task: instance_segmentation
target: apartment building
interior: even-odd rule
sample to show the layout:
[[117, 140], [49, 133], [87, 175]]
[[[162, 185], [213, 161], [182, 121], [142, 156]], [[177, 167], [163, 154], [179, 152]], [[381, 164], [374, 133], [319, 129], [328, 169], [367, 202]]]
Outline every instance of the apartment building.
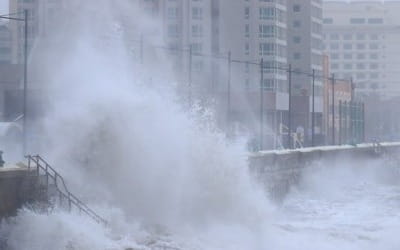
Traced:
[[[288, 127], [289, 98], [288, 93], [288, 65], [292, 64], [293, 69], [310, 72], [314, 69], [317, 75], [322, 75], [322, 55], [321, 51], [322, 41], [322, 2], [317, 0], [297, 1], [275, 0], [247, 0], [239, 1], [205, 0], [200, 1], [166, 0], [143, 1], [139, 0], [140, 6], [151, 15], [160, 18], [163, 24], [163, 38], [168, 47], [188, 50], [191, 46], [192, 56], [177, 51], [177, 69], [181, 71], [190, 68], [201, 73], [199, 85], [208, 85], [213, 91], [217, 92], [222, 104], [221, 110], [230, 110], [230, 121], [238, 126], [245, 121], [246, 133], [258, 133], [259, 129], [261, 70], [259, 64], [262, 58], [264, 62], [262, 89], [265, 131], [265, 141], [274, 141], [273, 144], [286, 143], [287, 130], [282, 132], [282, 127]], [[294, 112], [298, 117], [293, 128], [301, 127], [306, 131], [310, 131], [311, 89], [311, 78], [293, 76], [293, 96], [303, 96], [297, 100], [306, 103], [302, 109]], [[322, 80], [315, 79], [315, 109], [319, 123], [316, 131], [321, 131], [323, 106], [322, 97]], [[231, 66], [230, 87], [228, 91], [229, 62], [227, 57], [230, 53], [232, 61]], [[199, 57], [195, 54], [213, 55], [220, 58]], [[193, 73], [191, 81], [195, 82], [198, 77]], [[226, 107], [229, 94], [231, 108]], [[308, 132], [304, 137], [308, 139]], [[298, 106], [294, 103], [294, 109]]]
[[[322, 129], [323, 125], [323, 86], [322, 71], [323, 67], [322, 50], [322, 0], [316, 0], [306, 1], [302, 0], [293, 0], [287, 1], [288, 17], [288, 62], [295, 72], [303, 72], [292, 74], [292, 111], [293, 113], [292, 118], [293, 128], [297, 130], [305, 130], [304, 142], [309, 143], [311, 139], [312, 107], [312, 97], [314, 88], [314, 107], [315, 131], [316, 135], [314, 139], [317, 145], [323, 142]], [[314, 74], [314, 82], [311, 75]]]
[[356, 91], [358, 94], [369, 95], [373, 93], [388, 97], [400, 95], [400, 72], [397, 67], [400, 63], [400, 46], [398, 46], [400, 39], [399, 27], [400, 23], [400, 17], [398, 14], [400, 10], [400, 1], [375, 1], [354, 1], [350, 2], [338, 1], [330, 1], [324, 2], [323, 8], [324, 14], [324, 26], [323, 24], [325, 50], [330, 57], [331, 65], [331, 71], [338, 78], [353, 79], [356, 84]]

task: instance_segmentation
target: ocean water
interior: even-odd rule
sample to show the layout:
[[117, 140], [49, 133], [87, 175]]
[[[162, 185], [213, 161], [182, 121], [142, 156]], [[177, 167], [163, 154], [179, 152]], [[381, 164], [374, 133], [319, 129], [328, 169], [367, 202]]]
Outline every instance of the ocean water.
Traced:
[[[280, 204], [270, 200], [260, 184], [253, 180], [248, 172], [246, 143], [228, 141], [215, 125], [213, 110], [196, 105], [189, 109], [177, 93], [175, 84], [164, 78], [165, 68], [144, 68], [132, 62], [123, 38], [124, 25], [118, 17], [126, 9], [125, 1], [74, 1], [76, 11], [61, 34], [54, 32], [53, 43], [37, 48], [42, 69], [39, 75], [50, 98], [46, 115], [39, 123], [36, 138], [41, 138], [40, 143], [31, 149], [40, 153], [64, 176], [71, 191], [86, 202], [110, 223], [107, 228], [76, 212], [69, 213], [57, 208], [47, 213], [37, 212], [29, 208], [21, 209], [16, 217], [2, 222], [0, 228], [0, 239], [7, 243], [7, 250], [78, 250], [173, 249], [192, 250], [333, 249], [400, 249], [400, 240], [397, 235], [400, 225], [400, 188], [390, 171], [386, 174], [384, 162], [376, 162], [370, 165], [349, 160], [338, 166], [327, 165], [306, 174], [298, 187], [294, 187]], [[150, 20], [137, 18], [133, 20], [148, 29], [152, 25]], [[160, 55], [161, 64], [168, 62]], [[152, 76], [152, 85], [147, 83]]]

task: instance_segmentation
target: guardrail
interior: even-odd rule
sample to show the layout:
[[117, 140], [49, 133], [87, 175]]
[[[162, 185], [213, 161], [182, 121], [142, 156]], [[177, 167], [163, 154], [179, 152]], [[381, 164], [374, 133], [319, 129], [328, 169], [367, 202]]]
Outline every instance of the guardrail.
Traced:
[[[49, 186], [49, 177], [53, 182], [59, 195], [60, 201], [67, 199], [69, 211], [74, 205], [80, 211], [84, 213], [93, 219], [98, 223], [105, 225], [107, 225], [107, 221], [100, 216], [96, 213], [83, 202], [74, 195], [69, 191], [66, 185], [63, 177], [41, 157], [38, 155], [29, 155], [25, 156], [28, 160], [28, 169], [36, 168], [36, 172], [37, 176], [40, 176], [42, 171], [46, 177], [46, 188], [50, 187]], [[34, 165], [31, 164], [34, 163]]]

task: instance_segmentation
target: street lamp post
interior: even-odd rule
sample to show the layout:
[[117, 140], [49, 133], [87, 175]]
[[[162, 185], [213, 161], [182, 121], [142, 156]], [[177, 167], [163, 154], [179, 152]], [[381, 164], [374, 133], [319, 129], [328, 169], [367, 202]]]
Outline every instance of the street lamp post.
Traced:
[[28, 14], [28, 10], [24, 10], [24, 18], [19, 18], [11, 17], [9, 13], [9, 15], [4, 15], [0, 16], [0, 19], [4, 19], [14, 21], [24, 22], [24, 73], [23, 92], [23, 146], [23, 154], [26, 154], [27, 140], [27, 133], [26, 129], [27, 117], [27, 95], [28, 63]]

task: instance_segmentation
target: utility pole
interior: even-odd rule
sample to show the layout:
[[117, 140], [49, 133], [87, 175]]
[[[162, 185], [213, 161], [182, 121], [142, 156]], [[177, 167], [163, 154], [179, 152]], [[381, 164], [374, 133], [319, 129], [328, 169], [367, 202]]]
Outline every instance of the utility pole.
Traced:
[[313, 69], [312, 72], [312, 144], [311, 144], [313, 148], [315, 145], [315, 69]]
[[26, 8], [24, 11], [24, 64], [24, 81], [23, 102], [23, 150], [24, 156], [27, 152], [27, 79], [28, 71], [27, 73], [28, 61], [28, 11]]
[[332, 74], [332, 145], [335, 145], [335, 76], [336, 75]]
[[291, 105], [292, 99], [292, 69], [291, 64], [289, 64], [288, 75], [289, 73], [289, 77], [288, 84], [289, 82], [288, 96], [289, 100], [288, 107], [288, 145], [289, 149], [292, 149], [292, 139], [291, 135], [292, 127], [292, 123], [291, 119], [292, 113]]
[[264, 71], [264, 60], [262, 57], [260, 64], [260, 71], [261, 69], [260, 76], [260, 150], [264, 149], [263, 148], [263, 138], [264, 140], [263, 129], [264, 111]]
[[232, 64], [231, 57], [231, 51], [229, 51], [228, 54], [228, 77], [227, 94], [227, 127], [229, 135], [230, 133], [230, 129], [231, 129], [230, 125], [231, 119], [231, 62]]
[[362, 105], [362, 142], [365, 142], [365, 103], [360, 104]]

